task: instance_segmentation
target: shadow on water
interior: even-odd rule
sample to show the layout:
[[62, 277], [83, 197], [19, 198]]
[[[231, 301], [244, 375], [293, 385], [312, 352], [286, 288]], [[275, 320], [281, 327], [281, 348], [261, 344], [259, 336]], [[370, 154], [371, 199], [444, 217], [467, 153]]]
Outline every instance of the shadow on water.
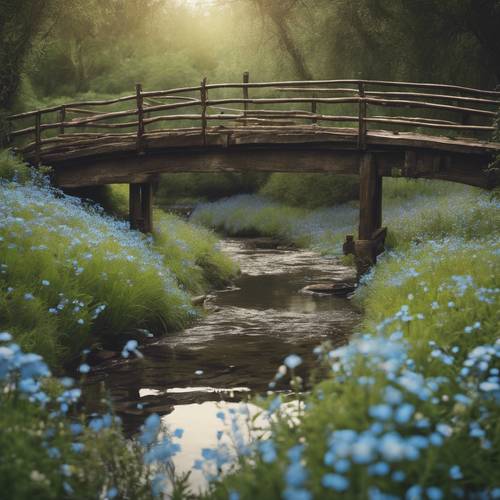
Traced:
[[[124, 360], [116, 357], [103, 362], [95, 367], [86, 387], [87, 401], [103, 387], [111, 397], [116, 411], [123, 419], [126, 431], [130, 434], [136, 432], [146, 416], [154, 411], [165, 416], [165, 421], [177, 421], [180, 415], [187, 425], [192, 422], [193, 429], [185, 428], [185, 436], [195, 436], [202, 431], [214, 435], [217, 429], [209, 423], [215, 420], [216, 402], [234, 403], [251, 394], [264, 393], [286, 355], [297, 353], [305, 360], [299, 373], [306, 378], [314, 364], [313, 347], [327, 340], [336, 345], [344, 344], [360, 317], [348, 299], [329, 296], [315, 296], [298, 293], [304, 286], [315, 283], [327, 283], [334, 279], [353, 279], [353, 271], [340, 263], [339, 259], [322, 257], [314, 252], [294, 249], [270, 248], [260, 240], [225, 239], [220, 248], [239, 263], [242, 273], [231, 288], [210, 294], [205, 303], [206, 315], [189, 329], [160, 339], [141, 347], [144, 359]], [[198, 449], [203, 445], [196, 440]]]

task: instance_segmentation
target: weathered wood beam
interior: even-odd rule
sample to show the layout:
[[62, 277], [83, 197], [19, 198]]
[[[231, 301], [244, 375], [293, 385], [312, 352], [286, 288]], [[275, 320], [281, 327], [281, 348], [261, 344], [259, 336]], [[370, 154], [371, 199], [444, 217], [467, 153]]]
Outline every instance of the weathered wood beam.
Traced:
[[[117, 183], [144, 182], [152, 176], [161, 173], [190, 172], [245, 172], [258, 171], [281, 172], [326, 172], [342, 174], [356, 175], [359, 170], [360, 153], [356, 150], [346, 151], [337, 151], [323, 150], [313, 147], [307, 148], [299, 146], [287, 149], [261, 148], [244, 148], [208, 150], [190, 148], [189, 151], [173, 151], [154, 154], [149, 153], [140, 157], [121, 155], [112, 157], [90, 158], [85, 161], [71, 161], [67, 164], [54, 164], [55, 180], [58, 185], [68, 187]], [[402, 157], [397, 154], [388, 157], [388, 165], [395, 167], [400, 164]]]

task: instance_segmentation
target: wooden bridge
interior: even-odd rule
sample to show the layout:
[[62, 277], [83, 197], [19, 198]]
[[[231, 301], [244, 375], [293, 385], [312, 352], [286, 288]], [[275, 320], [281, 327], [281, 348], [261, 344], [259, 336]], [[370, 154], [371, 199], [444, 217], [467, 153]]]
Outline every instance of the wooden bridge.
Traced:
[[9, 142], [17, 142], [16, 149], [29, 163], [52, 166], [55, 184], [66, 188], [115, 183], [130, 183], [130, 218], [132, 227], [148, 232], [152, 231], [152, 183], [160, 173], [241, 171], [320, 172], [360, 175], [360, 222], [358, 239], [349, 236], [344, 246], [346, 252], [354, 252], [361, 261], [374, 262], [383, 245], [385, 231], [382, 227], [382, 177], [393, 176], [449, 180], [490, 189], [498, 185], [498, 172], [488, 167], [500, 150], [500, 143], [492, 141], [494, 122], [500, 106], [500, 92], [449, 85], [365, 80], [335, 80], [250, 83], [246, 72], [241, 83], [207, 84], [206, 78], [197, 86], [158, 91], [144, 91], [139, 83], [134, 94], [109, 100], [76, 102], [10, 116]]

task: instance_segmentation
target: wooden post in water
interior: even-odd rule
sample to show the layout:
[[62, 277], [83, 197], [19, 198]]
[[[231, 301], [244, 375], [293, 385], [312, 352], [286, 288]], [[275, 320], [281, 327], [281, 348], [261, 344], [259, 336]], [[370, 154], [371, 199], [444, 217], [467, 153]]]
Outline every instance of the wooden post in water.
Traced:
[[355, 251], [356, 263], [358, 270], [358, 275], [364, 274], [369, 268], [376, 263], [376, 258], [384, 249], [384, 244], [386, 233], [386, 228], [382, 228], [382, 176], [379, 174], [375, 156], [370, 153], [366, 153], [362, 156], [360, 168], [360, 206], [358, 239], [355, 243]]
[[137, 148], [138, 154], [144, 154], [144, 148], [143, 137], [145, 128], [144, 127], [144, 112], [143, 105], [142, 86], [139, 82], [136, 85], [136, 100], [138, 120], [137, 135]]
[[153, 230], [153, 191], [151, 183], [131, 183], [129, 186], [129, 219], [131, 229], [138, 230], [144, 233], [151, 233]]
[[200, 97], [202, 109], [201, 119], [202, 133], [203, 145], [206, 145], [207, 141], [207, 106], [206, 102], [208, 98], [208, 94], [206, 86], [207, 78], [205, 77], [202, 81], [200, 87]]
[[129, 186], [129, 216], [130, 228], [134, 230], [140, 230], [142, 226], [141, 207], [141, 193], [140, 184], [135, 183], [131, 183]]
[[[249, 98], [249, 91], [248, 86], [244, 85], [249, 83], [250, 78], [249, 73], [248, 71], [247, 71], [243, 73], [243, 84], [244, 82], [243, 91], [243, 98], [246, 100], [250, 99]], [[244, 102], [244, 117], [246, 118], [248, 113], [248, 102]], [[247, 125], [247, 121], [245, 118], [244, 122], [243, 120], [244, 125]]]

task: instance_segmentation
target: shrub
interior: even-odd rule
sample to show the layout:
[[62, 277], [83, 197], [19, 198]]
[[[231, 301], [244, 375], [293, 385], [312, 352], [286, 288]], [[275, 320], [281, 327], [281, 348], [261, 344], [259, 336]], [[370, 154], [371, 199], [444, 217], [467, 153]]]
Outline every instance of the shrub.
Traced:
[[167, 174], [162, 175], [155, 195], [157, 202], [161, 205], [166, 205], [185, 200], [189, 201], [198, 199], [213, 200], [241, 193], [251, 193], [257, 191], [267, 178], [267, 174], [248, 172], [250, 173], [189, 173]]
[[286, 205], [305, 208], [310, 208], [326, 207], [343, 203], [352, 200], [358, 199], [359, 195], [359, 185], [358, 178], [354, 176], [345, 176], [334, 174], [304, 174], [274, 173], [260, 190], [260, 194], [270, 198], [274, 201], [282, 203]]

